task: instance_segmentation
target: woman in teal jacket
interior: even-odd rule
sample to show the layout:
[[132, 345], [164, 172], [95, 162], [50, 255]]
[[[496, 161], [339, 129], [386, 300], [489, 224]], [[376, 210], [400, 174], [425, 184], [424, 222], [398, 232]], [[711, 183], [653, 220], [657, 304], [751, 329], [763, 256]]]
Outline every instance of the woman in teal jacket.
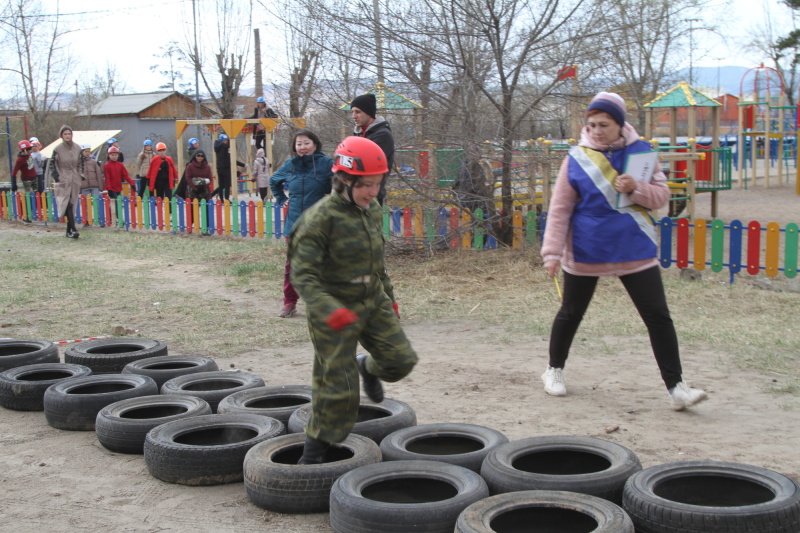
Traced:
[[[270, 187], [277, 203], [282, 206], [288, 201], [288, 210], [282, 231], [284, 236], [288, 236], [295, 222], [304, 211], [332, 191], [332, 171], [333, 161], [322, 152], [321, 143], [317, 135], [309, 130], [299, 130], [293, 137], [289, 147], [295, 155], [284, 163], [270, 178]], [[284, 274], [284, 306], [277, 316], [287, 318], [296, 314], [296, 304], [299, 298], [290, 280], [290, 262], [287, 258]], [[284, 188], [288, 189], [289, 198], [286, 194]]]

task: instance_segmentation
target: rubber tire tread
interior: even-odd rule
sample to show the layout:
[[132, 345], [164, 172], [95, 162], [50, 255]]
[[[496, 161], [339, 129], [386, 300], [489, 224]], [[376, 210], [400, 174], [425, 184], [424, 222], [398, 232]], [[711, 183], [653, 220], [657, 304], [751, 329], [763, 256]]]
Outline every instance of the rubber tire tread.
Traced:
[[[331, 489], [330, 508], [330, 522], [332, 530], [337, 533], [406, 533], [410, 531], [423, 531], [427, 533], [452, 533], [458, 517], [465, 508], [489, 496], [489, 490], [485, 482], [477, 473], [462, 467], [435, 461], [392, 461], [363, 467], [352, 471], [339, 478]], [[416, 504], [384, 502], [363, 497], [363, 490], [374, 484], [411, 477], [433, 480], [450, 484], [458, 491], [455, 496], [443, 500]]]
[[381, 459], [380, 449], [376, 443], [367, 437], [351, 433], [343, 442], [331, 446], [348, 449], [353, 456], [346, 459], [318, 464], [302, 465], [278, 463], [273, 460], [275, 456], [293, 447], [303, 448], [306, 435], [294, 433], [279, 437], [253, 447], [247, 455], [244, 462], [244, 484], [249, 499], [258, 507], [280, 513], [314, 513], [327, 511], [329, 507], [331, 488], [336, 480], [346, 473], [363, 466], [380, 463]]
[[[0, 406], [8, 409], [22, 411], [44, 411], [44, 393], [52, 385], [67, 379], [89, 376], [93, 373], [87, 366], [60, 363], [39, 363], [12, 368], [0, 373]], [[60, 378], [41, 380], [24, 380], [19, 378], [41, 372], [63, 372], [71, 375]]]
[[[380, 444], [383, 438], [400, 429], [416, 425], [417, 420], [415, 411], [407, 404], [403, 402], [386, 398], [382, 403], [375, 403], [365, 397], [361, 397], [359, 411], [365, 409], [383, 412], [386, 416], [362, 421], [355, 423], [352, 432], [369, 438]], [[290, 417], [288, 427], [290, 433], [299, 433], [303, 432], [310, 416], [312, 407], [308, 405], [297, 409]]]
[[[124, 399], [158, 394], [158, 389], [154, 381], [150, 378], [145, 376], [114, 374], [104, 374], [68, 379], [52, 385], [46, 390], [44, 396], [44, 411], [47, 422], [51, 426], [58, 429], [78, 431], [91, 431], [95, 429], [97, 415], [102, 408], [106, 406]], [[120, 384], [131, 385], [128, 389], [104, 393], [92, 394], [70, 394], [74, 390], [87, 385]]]
[[[265, 386], [264, 380], [255, 374], [246, 372], [216, 371], [196, 374], [189, 374], [177, 377], [167, 381], [161, 388], [161, 394], [179, 394], [193, 396], [204, 399], [211, 407], [213, 412], [217, 413], [217, 407], [222, 399], [234, 393], [251, 388], [261, 387]], [[205, 391], [201, 390], [187, 390], [186, 387], [207, 381], [219, 381], [221, 380], [238, 382], [239, 386], [223, 389]]]
[[[604, 499], [589, 495], [563, 491], [520, 491], [500, 494], [484, 499], [469, 506], [460, 514], [456, 523], [455, 533], [496, 533], [492, 526], [492, 521], [506, 513], [531, 508], [550, 508], [577, 512], [588, 516], [597, 522], [597, 528], [592, 530], [592, 533], [635, 533], [634, 525], [630, 518], [621, 507]], [[559, 527], [565, 533], [570, 531], [568, 523]], [[530, 523], [532, 528], [538, 524]]]
[[[104, 407], [97, 415], [95, 429], [98, 440], [104, 447], [112, 452], [130, 454], [143, 454], [146, 437], [148, 432], [161, 424], [194, 416], [212, 414], [211, 408], [206, 401], [196, 397], [179, 395], [172, 395], [168, 396], [157, 394], [157, 395], [137, 397], [119, 401]], [[157, 406], [178, 406], [183, 407], [187, 410], [181, 413], [162, 417], [146, 418], [134, 418], [124, 417], [125, 413], [137, 409]]]
[[[634, 522], [638, 533], [797, 533], [800, 529], [800, 485], [792, 479], [777, 472], [756, 466], [736, 463], [712, 461], [687, 461], [667, 463], [645, 469], [631, 477], [626, 484], [623, 495], [623, 507]], [[653, 488], [671, 479], [688, 476], [718, 476], [751, 482], [772, 491], [776, 496], [770, 501], [755, 505], [725, 507], [696, 505], [673, 501], [656, 495]]]
[[[438, 461], [463, 467], [478, 473], [487, 454], [497, 447], [508, 442], [508, 438], [502, 433], [496, 430], [479, 425], [460, 423], [434, 423], [403, 428], [390, 434], [383, 439], [380, 444], [381, 451], [384, 461], [408, 460], [421, 460]], [[481, 443], [483, 447], [479, 450], [466, 453], [444, 455], [422, 454], [409, 451], [407, 446], [418, 440], [435, 437], [456, 437], [470, 439]]]
[[[217, 363], [212, 359], [207, 357], [195, 355], [165, 355], [163, 356], [151, 357], [134, 361], [126, 364], [122, 371], [123, 374], [136, 374], [149, 376], [154, 379], [160, 389], [166, 381], [184, 375], [215, 371], [219, 370]], [[152, 368], [152, 367], [167, 363], [186, 363], [194, 365], [183, 368], [164, 369]]]
[[269, 386], [253, 388], [231, 394], [220, 401], [217, 408], [217, 413], [245, 413], [258, 414], [271, 417], [281, 421], [288, 426], [291, 415], [299, 408], [306, 404], [281, 407], [248, 407], [248, 403], [264, 399], [277, 398], [288, 398], [304, 400], [310, 405], [312, 390], [310, 385], [281, 385], [279, 386]]
[[33, 350], [25, 353], [15, 353], [12, 355], [4, 355], [0, 356], [0, 372], [16, 367], [42, 363], [56, 363], [60, 362], [57, 346], [52, 342], [44, 340], [22, 339], [8, 339], [4, 340], [0, 340], [0, 354], [7, 351], [14, 352], [17, 347], [33, 348]]
[[[623, 488], [628, 478], [642, 469], [640, 462], [633, 451], [616, 443], [592, 437], [566, 436], [543, 436], [528, 438], [510, 442], [496, 448], [486, 456], [481, 469], [481, 474], [487, 482], [492, 495], [527, 490], [550, 490], [574, 492], [596, 496], [621, 505]], [[581, 474], [558, 475], [530, 472], [519, 470], [512, 466], [517, 459], [526, 455], [553, 451], [572, 451], [604, 457], [611, 464], [607, 469], [596, 472]]]
[[[285, 426], [277, 420], [259, 415], [241, 414], [209, 414], [169, 422], [156, 427], [147, 434], [144, 447], [144, 459], [149, 472], [155, 478], [171, 483], [194, 486], [218, 485], [242, 481], [244, 460], [249, 450], [260, 443], [273, 439], [285, 433]], [[257, 432], [255, 437], [243, 441], [219, 445], [192, 445], [175, 442], [175, 439], [192, 431], [218, 429], [235, 431], [244, 428]]]
[[[134, 361], [168, 354], [167, 344], [162, 341], [144, 338], [121, 338], [99, 339], [78, 343], [66, 349], [64, 353], [65, 362], [84, 365], [92, 369], [93, 374], [119, 374], [127, 364]], [[120, 353], [108, 354], [90, 353], [91, 350], [122, 345], [129, 345], [138, 347], [138, 349]]]

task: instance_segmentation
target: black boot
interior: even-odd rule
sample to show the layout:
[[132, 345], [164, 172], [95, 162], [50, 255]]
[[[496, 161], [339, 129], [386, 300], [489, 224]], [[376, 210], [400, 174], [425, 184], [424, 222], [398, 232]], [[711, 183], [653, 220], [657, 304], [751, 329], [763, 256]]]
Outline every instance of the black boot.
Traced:
[[301, 465], [320, 464], [324, 462], [326, 453], [331, 444], [313, 438], [309, 436], [306, 436], [302, 457], [299, 460], [297, 464]]
[[376, 403], [381, 403], [384, 399], [384, 393], [382, 385], [378, 377], [368, 372], [366, 368], [366, 363], [367, 355], [363, 354], [357, 355], [358, 370], [362, 377], [362, 389], [369, 399]]

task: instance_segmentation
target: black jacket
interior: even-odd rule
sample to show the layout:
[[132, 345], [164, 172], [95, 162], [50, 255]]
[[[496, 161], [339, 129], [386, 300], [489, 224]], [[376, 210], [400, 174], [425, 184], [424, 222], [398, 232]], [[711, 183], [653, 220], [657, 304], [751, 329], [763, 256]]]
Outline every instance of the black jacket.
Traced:
[[[268, 105], [265, 109], [265, 117], [263, 118], [279, 118], [277, 113], [271, 108]], [[254, 110], [254, 114], [250, 117], [248, 118], [253, 119], [255, 119], [262, 118], [258, 116], [259, 109], [257, 106]]]
[[[387, 159], [388, 166], [390, 173], [393, 169], [395, 148], [393, 134], [388, 122], [382, 117], [377, 117], [375, 121], [367, 127], [364, 137], [371, 140], [380, 146], [384, 153]], [[356, 135], [362, 136], [362, 131], [360, 127], [356, 127], [354, 131]]]

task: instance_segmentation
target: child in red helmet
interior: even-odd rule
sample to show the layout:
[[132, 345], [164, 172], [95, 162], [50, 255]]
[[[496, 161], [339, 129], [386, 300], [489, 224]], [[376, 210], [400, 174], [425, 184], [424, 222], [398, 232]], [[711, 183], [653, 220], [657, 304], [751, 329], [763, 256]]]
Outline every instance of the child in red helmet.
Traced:
[[[378, 145], [367, 139], [353, 136], [345, 139], [336, 150], [333, 168], [333, 192], [304, 212], [292, 229], [288, 254], [292, 267], [290, 280], [306, 303], [306, 312], [315, 354], [312, 383], [312, 412], [307, 425], [304, 452], [299, 464], [323, 463], [329, 445], [344, 441], [358, 418], [359, 388], [351, 386], [361, 374], [364, 392], [374, 403], [384, 401], [381, 381], [396, 382], [410, 373], [417, 361], [417, 357], [402, 329], [391, 281], [385, 269], [382, 221], [382, 210], [376, 198], [388, 172], [386, 157]], [[371, 355], [355, 355], [359, 342]]]
[[152, 158], [147, 175], [149, 186], [149, 190], [152, 196], [171, 198], [173, 189], [177, 183], [178, 178], [178, 174], [172, 158], [166, 155], [167, 151], [167, 147], [165, 143], [159, 142], [156, 146], [157, 155]]
[[[16, 179], [17, 174], [19, 173], [25, 194], [36, 192], [37, 179], [37, 175], [33, 160], [31, 157], [32, 149], [32, 145], [28, 140], [23, 140], [18, 143], [19, 151], [18, 156], [12, 171], [12, 182]], [[30, 218], [25, 218], [24, 222], [30, 222]]]
[[136, 184], [130, 177], [125, 165], [119, 161], [120, 150], [112, 145], [108, 150], [108, 155], [109, 159], [104, 166], [105, 184], [105, 188], [108, 192], [109, 198], [113, 199], [117, 198], [122, 191], [123, 180], [129, 183], [132, 191], [136, 192]]

